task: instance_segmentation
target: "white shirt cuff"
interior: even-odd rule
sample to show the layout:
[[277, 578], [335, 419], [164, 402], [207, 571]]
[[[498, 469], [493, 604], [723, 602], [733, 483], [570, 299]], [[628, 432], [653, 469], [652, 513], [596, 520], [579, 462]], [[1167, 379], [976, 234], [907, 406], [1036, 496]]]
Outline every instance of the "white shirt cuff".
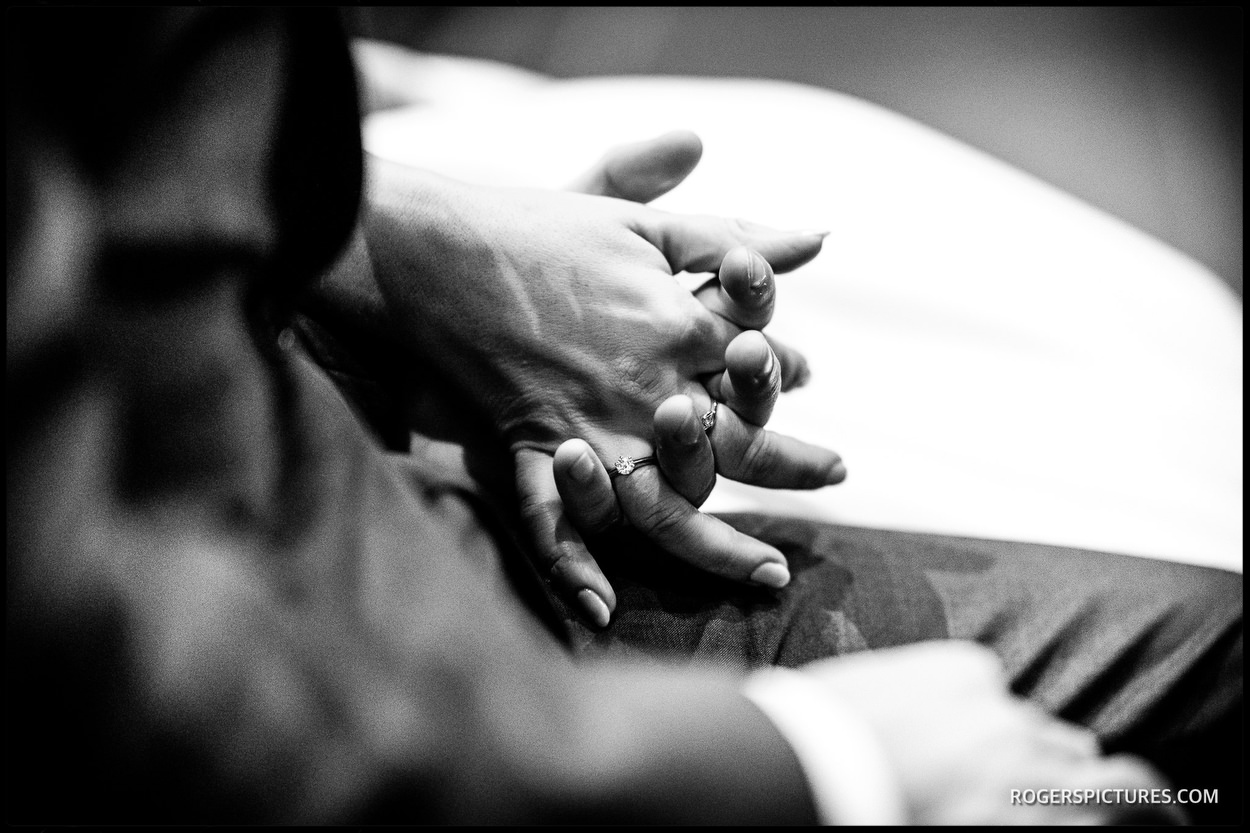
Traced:
[[820, 823], [827, 825], [903, 825], [909, 821], [903, 796], [896, 774], [872, 729], [858, 714], [819, 683], [798, 671], [769, 667], [751, 674], [744, 683], [743, 694], [762, 710], [789, 743], [800, 763], [812, 791]]

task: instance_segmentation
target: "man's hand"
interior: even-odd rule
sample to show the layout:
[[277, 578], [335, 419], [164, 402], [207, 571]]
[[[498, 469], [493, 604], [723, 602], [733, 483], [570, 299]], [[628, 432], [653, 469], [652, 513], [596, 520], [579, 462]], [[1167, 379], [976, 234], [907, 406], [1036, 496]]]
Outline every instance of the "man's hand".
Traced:
[[[778, 589], [790, 580], [784, 561], [721, 522], [696, 511], [713, 489], [717, 471], [744, 482], [795, 488], [811, 446], [760, 429], [768, 420], [779, 392], [804, 384], [809, 376], [805, 357], [782, 344], [748, 329], [726, 348], [724, 373], [704, 376], [705, 386], [714, 399], [726, 404], [725, 419], [713, 412], [710, 420], [721, 426], [712, 442], [708, 411], [700, 409], [690, 397], [678, 394], [665, 401], [654, 414], [654, 435], [658, 472], [642, 470], [617, 481], [620, 497], [600, 465], [594, 450], [581, 439], [569, 440], [556, 452], [554, 474], [565, 512], [553, 529], [537, 529], [538, 536], [556, 536], [552, 576], [580, 605], [592, 622], [605, 626], [615, 605], [614, 592], [583, 544], [581, 535], [597, 535], [627, 518], [663, 548], [716, 573]], [[689, 131], [674, 131], [650, 140], [618, 146], [569, 187], [573, 190], [645, 203], [666, 193], [692, 173], [702, 154], [701, 140]], [[711, 311], [742, 327], [763, 328], [771, 319], [777, 293], [770, 264], [744, 246], [727, 253], [718, 276], [694, 294]], [[845, 469], [838, 460], [815, 487], [845, 479]], [[550, 485], [544, 481], [535, 484], [538, 491], [550, 494]]]
[[[702, 142], [692, 131], [675, 130], [647, 140], [619, 145], [611, 149], [593, 166], [568, 186], [567, 191], [617, 198], [639, 203], [647, 203], [667, 193], [680, 184], [695, 170], [702, 156]], [[771, 318], [774, 297], [771, 283], [761, 292], [735, 300], [721, 281], [711, 281], [694, 294], [712, 311], [738, 322], [743, 326], [762, 329]], [[806, 383], [809, 377], [807, 361], [803, 355], [773, 338], [768, 339], [782, 363], [782, 390], [787, 391]]]
[[[370, 167], [370, 211], [366, 223], [367, 246], [387, 313], [402, 350], [441, 376], [477, 413], [484, 414], [513, 451], [521, 509], [552, 582], [601, 625], [616, 599], [563, 512], [550, 463], [557, 447], [570, 436], [586, 439], [603, 469], [621, 455], [640, 457], [653, 453], [653, 416], [658, 405], [677, 393], [689, 397], [703, 412], [711, 407], [709, 388], [723, 396], [726, 348], [745, 328], [770, 318], [775, 288], [773, 271], [795, 268], [818, 254], [823, 234], [787, 233], [716, 217], [671, 215], [620, 199], [555, 192], [483, 188], [459, 184], [401, 166], [375, 161]], [[845, 473], [836, 454], [817, 447], [760, 434], [724, 407], [712, 435], [720, 473], [760, 485], [810, 488], [840, 481]], [[697, 537], [678, 536], [683, 544], [698, 543], [696, 562], [745, 581], [764, 563], [786, 564], [780, 552], [701, 515]], [[680, 495], [652, 470], [641, 469], [624, 482], [623, 513], [647, 531], [671, 530]], [[676, 271], [711, 272], [720, 268], [720, 280], [694, 296], [671, 278]], [[765, 584], [782, 584], [774, 572]]]
[[1096, 737], [1088, 730], [1050, 717], [1034, 705], [1009, 694], [1003, 669], [993, 653], [972, 643], [934, 642], [815, 662], [800, 669], [822, 683], [830, 693], [868, 721], [900, 782], [912, 823], [949, 825], [1110, 823], [1132, 816], [1140, 820], [1153, 809], [1162, 821], [1176, 820], [1161, 810], [1128, 803], [1012, 804], [1012, 790], [1156, 789], [1165, 786], [1157, 774], [1141, 761], [1126, 756], [1102, 757]]

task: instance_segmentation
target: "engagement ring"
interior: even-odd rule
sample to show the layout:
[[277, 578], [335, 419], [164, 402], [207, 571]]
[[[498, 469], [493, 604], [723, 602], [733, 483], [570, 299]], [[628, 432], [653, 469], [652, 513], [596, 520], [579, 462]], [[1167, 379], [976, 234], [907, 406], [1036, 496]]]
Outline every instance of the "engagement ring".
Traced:
[[700, 417], [702, 427], [705, 432], [710, 432], [715, 425], [716, 421], [718, 402], [713, 399], [711, 408]]
[[621, 455], [617, 459], [613, 467], [608, 469], [610, 478], [614, 478], [618, 476], [628, 476], [638, 468], [651, 465], [656, 465], [656, 458], [650, 455], [636, 458], [625, 455]]

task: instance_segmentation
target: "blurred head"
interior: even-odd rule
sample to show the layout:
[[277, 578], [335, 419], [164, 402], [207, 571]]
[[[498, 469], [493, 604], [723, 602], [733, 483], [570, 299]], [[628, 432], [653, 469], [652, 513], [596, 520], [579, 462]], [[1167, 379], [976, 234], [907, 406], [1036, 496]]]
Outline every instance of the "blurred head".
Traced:
[[170, 503], [197, 506], [214, 519], [245, 520], [265, 513], [279, 456], [270, 331], [299, 285], [311, 278], [337, 252], [355, 217], [361, 169], [351, 73], [334, 19], [264, 9], [12, 9], [6, 18], [7, 158], [6, 391], [10, 553], [78, 546], [86, 516], [141, 510], [161, 518]]
[[240, 28], [220, 38], [217, 24], [192, 15], [97, 14], [85, 11], [27, 9], [8, 19], [10, 67], [6, 302], [6, 391], [10, 554], [50, 560], [89, 546], [89, 533], [126, 508], [173, 496], [182, 488], [256, 490], [257, 460], [246, 460], [247, 444], [259, 445], [258, 406], [255, 355], [241, 310], [248, 280], [272, 261], [277, 236], [267, 180], [283, 52], [276, 25]]
[[[132, 665], [145, 649], [149, 669], [200, 667], [203, 645], [228, 645], [235, 614], [205, 598], [230, 553], [260, 548], [283, 473], [283, 370], [271, 338], [298, 286], [316, 276], [347, 238], [358, 206], [360, 155], [351, 69], [333, 17], [249, 9], [59, 9], [34, 7], [6, 12], [6, 230], [7, 674], [25, 682], [10, 700], [9, 756], [20, 763], [10, 793], [22, 818], [117, 818], [108, 808], [155, 812], [162, 790], [152, 777], [135, 779], [124, 763], [152, 751], [124, 748], [151, 742], [109, 716], [135, 714], [130, 697], [148, 705]], [[171, 624], [191, 600], [218, 617], [189, 635]], [[178, 657], [152, 650], [152, 644], [181, 645]]]

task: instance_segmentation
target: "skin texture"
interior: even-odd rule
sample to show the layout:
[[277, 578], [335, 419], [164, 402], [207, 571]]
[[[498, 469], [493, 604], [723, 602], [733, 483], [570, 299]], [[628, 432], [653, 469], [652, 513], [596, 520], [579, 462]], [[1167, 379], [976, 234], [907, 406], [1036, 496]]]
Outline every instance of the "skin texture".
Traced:
[[[604, 468], [620, 455], [645, 456], [656, 447], [655, 410], [674, 395], [687, 396], [701, 414], [711, 407], [711, 392], [725, 401], [712, 437], [716, 472], [745, 482], [787, 488], [815, 488], [841, 481], [846, 472], [835, 453], [761, 428], [784, 381], [782, 359], [758, 334], [737, 342], [746, 326], [761, 326], [769, 320], [776, 295], [773, 271], [795, 268], [818, 254], [823, 234], [781, 232], [725, 218], [669, 215], [617, 197], [467, 186], [397, 165], [372, 161], [365, 238], [386, 314], [401, 351], [418, 357], [449, 393], [448, 411], [480, 414], [513, 455], [517, 497], [544, 574], [596, 624], [605, 625], [616, 598], [581, 536], [621, 517], [674, 554], [716, 574], [747, 582], [764, 563], [786, 566], [782, 553], [696, 511], [710, 485], [707, 460], [689, 462], [691, 473], [671, 472], [680, 489], [655, 466], [617, 480], [615, 510], [597, 474], [587, 485], [596, 499], [585, 515], [566, 512], [552, 464], [557, 447], [571, 436], [585, 441]], [[687, 134], [671, 134], [644, 148], [669, 148], [655, 156], [678, 171], [624, 191], [637, 198], [682, 177], [690, 159], [667, 145], [688, 143]], [[721, 277], [693, 296], [671, 278], [680, 271], [717, 271]], [[619, 193], [628, 177], [619, 173], [589, 180]], [[610, 153], [601, 167], [619, 172], [621, 153]], [[792, 357], [791, 384], [802, 380], [803, 362]], [[775, 569], [765, 585], [780, 586]]]

